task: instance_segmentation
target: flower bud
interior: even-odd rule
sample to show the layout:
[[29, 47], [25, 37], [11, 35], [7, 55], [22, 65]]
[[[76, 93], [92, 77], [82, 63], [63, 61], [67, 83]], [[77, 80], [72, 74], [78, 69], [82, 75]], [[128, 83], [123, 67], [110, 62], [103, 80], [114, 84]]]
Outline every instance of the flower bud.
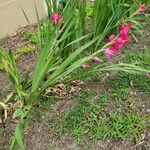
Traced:
[[91, 59], [92, 62], [95, 63], [103, 64], [104, 63], [103, 60], [96, 56], [93, 56]]
[[81, 67], [83, 70], [88, 70], [90, 67], [90, 65], [86, 64], [82, 64]]
[[149, 72], [146, 74], [149, 79], [150, 79], [150, 72]]

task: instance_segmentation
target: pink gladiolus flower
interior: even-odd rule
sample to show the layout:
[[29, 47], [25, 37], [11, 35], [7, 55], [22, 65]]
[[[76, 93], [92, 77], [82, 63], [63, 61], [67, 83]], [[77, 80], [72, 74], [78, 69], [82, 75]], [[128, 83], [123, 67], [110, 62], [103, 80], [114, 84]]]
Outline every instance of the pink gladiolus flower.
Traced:
[[54, 21], [54, 24], [57, 24], [62, 18], [62, 17], [58, 12], [54, 12], [51, 16], [50, 19], [53, 23]]
[[93, 56], [91, 59], [92, 62], [102, 64], [104, 63], [103, 60], [96, 56]]
[[115, 36], [116, 35], [110, 35], [109, 38], [110, 41], [113, 41], [108, 48], [107, 47], [104, 51], [105, 56], [110, 60], [111, 60], [119, 53], [120, 53], [122, 47], [127, 44], [127, 43], [131, 41], [129, 36], [128, 34], [129, 30], [133, 27], [132, 26], [131, 24], [121, 24], [120, 26], [119, 37], [115, 39], [114, 40]]
[[140, 13], [144, 13], [146, 11], [146, 7], [145, 4], [141, 4], [139, 7], [139, 11]]

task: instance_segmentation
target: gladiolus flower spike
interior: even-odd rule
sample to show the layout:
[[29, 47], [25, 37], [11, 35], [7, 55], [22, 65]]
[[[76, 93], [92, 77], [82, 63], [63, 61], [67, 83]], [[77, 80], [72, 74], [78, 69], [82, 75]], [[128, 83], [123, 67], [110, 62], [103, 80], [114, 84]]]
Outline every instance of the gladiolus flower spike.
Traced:
[[124, 24], [124, 23], [120, 25], [119, 37], [116, 38], [114, 34], [113, 36], [113, 34], [109, 36], [109, 41], [112, 42], [109, 47], [108, 47], [104, 50], [104, 54], [108, 59], [109, 60], [111, 61], [118, 53], [120, 53], [122, 47], [124, 46], [131, 41], [129, 36], [128, 33], [132, 27], [132, 25], [130, 23], [126, 24]]

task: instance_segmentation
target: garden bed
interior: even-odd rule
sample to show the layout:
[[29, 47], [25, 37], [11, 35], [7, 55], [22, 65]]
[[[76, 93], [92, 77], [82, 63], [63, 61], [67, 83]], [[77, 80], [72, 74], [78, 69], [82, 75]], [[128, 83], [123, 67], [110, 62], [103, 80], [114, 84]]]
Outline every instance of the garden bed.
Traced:
[[[110, 113], [114, 112], [116, 108], [120, 109], [121, 113], [125, 112], [138, 113], [141, 115], [150, 115], [150, 104], [149, 102], [150, 96], [148, 92], [150, 90], [145, 88], [141, 92], [138, 85], [134, 88], [134, 75], [130, 77], [131, 81], [128, 79], [130, 75], [122, 76], [122, 77], [117, 74], [113, 74], [109, 72], [99, 76], [96, 80], [92, 78], [85, 82], [84, 86], [80, 87], [81, 89], [78, 93], [65, 98], [61, 99], [54, 98], [53, 102], [49, 102], [48, 100], [42, 100], [39, 104], [39, 106], [36, 106], [30, 122], [30, 127], [26, 131], [25, 135], [26, 143], [26, 149], [32, 149], [34, 150], [41, 149], [92, 149], [117, 150], [118, 149], [122, 150], [125, 149], [142, 149], [142, 147], [149, 147], [150, 141], [150, 134], [148, 126], [144, 129], [146, 129], [140, 136], [140, 137], [135, 145], [134, 141], [128, 137], [126, 140], [112, 139], [98, 140], [91, 143], [87, 137], [82, 137], [80, 141], [76, 141], [76, 140], [71, 133], [56, 133], [60, 130], [64, 130], [62, 128], [63, 123], [61, 122], [64, 118], [64, 114], [72, 111], [79, 106], [83, 107], [82, 106], [82, 102], [80, 105], [80, 101], [84, 101], [84, 98], [89, 99], [92, 103], [97, 104], [97, 102], [102, 95], [103, 100], [109, 101], [109, 105], [105, 109]], [[3, 47], [12, 47], [14, 54], [17, 48], [33, 44], [26, 39], [25, 34], [34, 31], [35, 26], [29, 26], [19, 30], [15, 35], [6, 38]], [[127, 53], [139, 53], [144, 49], [149, 48], [150, 32], [149, 23], [144, 24], [143, 29], [141, 33], [145, 34], [139, 35], [137, 41], [133, 44], [128, 46], [124, 51], [127, 51]], [[38, 56], [38, 48], [33, 52], [27, 52], [27, 54], [22, 54], [17, 61], [17, 65], [20, 73], [28, 70], [31, 74], [35, 64], [36, 60]], [[5, 128], [1, 128], [1, 140], [2, 149], [7, 149], [10, 141], [11, 134], [14, 129], [13, 121], [10, 114], [5, 124]], [[1, 88], [2, 92], [8, 82], [5, 73], [1, 71], [0, 73], [1, 77]], [[116, 82], [121, 86], [122, 90], [125, 90], [124, 83], [130, 91], [129, 90], [130, 95], [124, 95], [118, 93], [122, 91], [118, 88], [111, 85], [115, 86]], [[114, 100], [115, 96], [113, 96], [108, 100], [106, 94], [113, 94], [121, 97], [119, 100]], [[149, 80], [143, 79], [146, 81], [142, 84], [149, 84]], [[43, 107], [40, 103], [46, 103]], [[132, 86], [132, 77], [133, 79], [133, 88]], [[112, 92], [113, 88], [117, 90]], [[130, 98], [130, 101], [126, 100]], [[54, 129], [56, 126], [56, 132]], [[124, 77], [124, 79], [120, 78]], [[138, 79], [141, 80], [141, 78]], [[130, 105], [127, 104], [130, 103]]]
[[[68, 83], [61, 83], [54, 86], [53, 88], [47, 89], [46, 94], [42, 95], [39, 100], [34, 106], [33, 112], [30, 118], [28, 129], [25, 129], [25, 148], [28, 150], [63, 150], [61, 149], [68, 150], [86, 149], [97, 150], [141, 150], [143, 149], [150, 150], [150, 102], [150, 81], [145, 74], [133, 74], [135, 75], [119, 72], [107, 71], [104, 73], [97, 74], [83, 81], [79, 80]], [[35, 33], [37, 28], [36, 25], [31, 25], [20, 29], [13, 35], [4, 39], [2, 45], [7, 51], [10, 47], [16, 59], [18, 69], [22, 79], [24, 79], [27, 71], [31, 78], [37, 60], [39, 56], [39, 47], [37, 46]], [[132, 39], [132, 43], [125, 47], [121, 55], [117, 56], [115, 61], [118, 63], [122, 62], [125, 63], [141, 62], [144, 67], [149, 68], [150, 52], [150, 20], [145, 18], [142, 24], [141, 30], [136, 31], [135, 35], [136, 39]], [[9, 105], [9, 113], [5, 122], [0, 124], [0, 149], [5, 150], [9, 149], [11, 138], [15, 129], [15, 125], [18, 120], [12, 118], [12, 114], [18, 106], [18, 102], [12, 101]], [[0, 83], [1, 99], [7, 99], [14, 90], [14, 88], [6, 76], [5, 72], [1, 69], [0, 74]]]

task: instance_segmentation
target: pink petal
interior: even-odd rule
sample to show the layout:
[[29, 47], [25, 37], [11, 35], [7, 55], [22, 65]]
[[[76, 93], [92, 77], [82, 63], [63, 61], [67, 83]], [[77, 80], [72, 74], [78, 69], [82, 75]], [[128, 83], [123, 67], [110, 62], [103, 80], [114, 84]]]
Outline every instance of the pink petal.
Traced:
[[120, 52], [122, 47], [124, 46], [124, 42], [122, 38], [118, 37], [120, 38], [117, 38], [116, 40], [110, 47], [112, 50], [113, 51], [116, 53], [119, 53]]
[[104, 50], [104, 55], [110, 60], [111, 60], [119, 53], [120, 53], [122, 47], [127, 44], [127, 43], [131, 41], [131, 40], [128, 34], [129, 30], [132, 28], [132, 24], [129, 23], [125, 24], [127, 23], [122, 23], [120, 26], [119, 37], [114, 40], [115, 36], [114, 34], [113, 36], [113, 34], [109, 36], [109, 40], [112, 41], [113, 41], [110, 45], [109, 47]]
[[110, 42], [114, 40], [115, 36], [114, 34], [113, 34], [109, 36], [109, 40]]
[[132, 24], [128, 23], [129, 24], [124, 24], [124, 23], [120, 25], [120, 33], [119, 31], [120, 35], [120, 36], [125, 35], [127, 35], [129, 31], [132, 27]]
[[116, 53], [109, 47], [104, 50], [104, 54], [108, 59], [110, 62], [116, 55]]

